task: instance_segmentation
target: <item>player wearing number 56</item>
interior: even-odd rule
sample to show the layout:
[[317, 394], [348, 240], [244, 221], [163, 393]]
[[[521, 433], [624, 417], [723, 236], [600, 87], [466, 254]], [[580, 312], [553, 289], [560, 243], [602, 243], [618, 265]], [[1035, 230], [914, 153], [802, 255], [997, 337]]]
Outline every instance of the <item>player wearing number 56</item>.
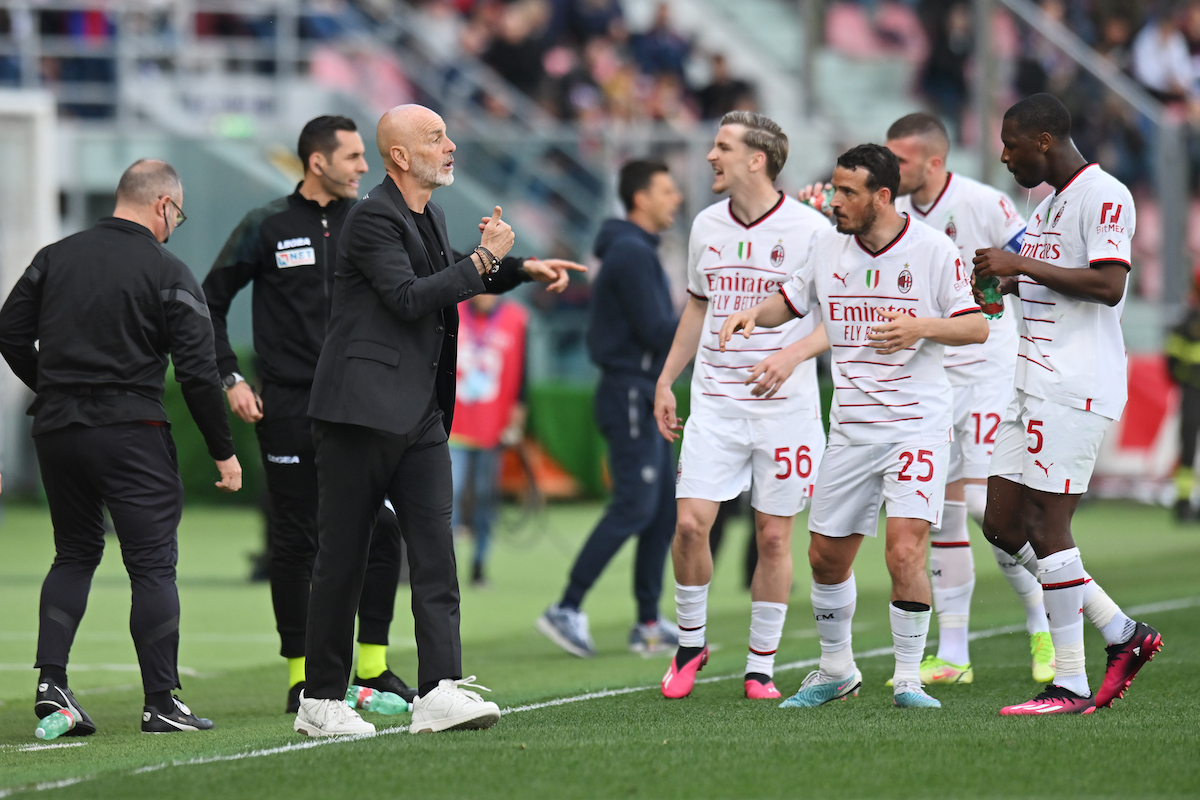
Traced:
[[841, 155], [834, 170], [832, 207], [837, 230], [827, 229], [815, 238], [802, 267], [762, 304], [726, 317], [718, 337], [722, 352], [748, 345], [776, 326], [819, 314], [833, 351], [834, 400], [831, 415], [830, 444], [818, 475], [810, 518], [813, 609], [822, 648], [821, 662], [784, 706], [809, 708], [856, 692], [861, 682], [851, 648], [851, 622], [857, 602], [852, 563], [864, 536], [875, 536], [881, 500], [887, 501], [887, 564], [893, 580], [891, 618], [896, 650], [894, 701], [900, 707], [937, 707], [939, 702], [924, 692], [918, 675], [930, 618], [930, 585], [924, 569], [929, 528], [941, 520], [952, 421], [950, 385], [942, 363], [944, 346], [986, 341], [989, 328], [970, 292], [956, 246], [944, 234], [897, 212], [893, 202], [900, 182], [897, 157], [880, 145], [860, 145]]

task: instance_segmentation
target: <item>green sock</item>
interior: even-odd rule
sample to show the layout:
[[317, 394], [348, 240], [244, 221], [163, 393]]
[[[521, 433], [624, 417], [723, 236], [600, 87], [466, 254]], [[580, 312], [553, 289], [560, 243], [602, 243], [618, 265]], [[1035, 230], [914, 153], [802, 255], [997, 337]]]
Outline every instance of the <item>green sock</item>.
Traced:
[[289, 673], [289, 688], [305, 680], [305, 656], [293, 658], [287, 658], [288, 669]]
[[386, 657], [386, 645], [370, 644], [359, 642], [358, 662], [356, 672], [359, 677], [366, 679], [376, 678], [387, 670]]
[[1175, 487], [1177, 500], [1186, 500], [1190, 498], [1192, 492], [1194, 481], [1194, 473], [1193, 469], [1183, 466], [1179, 466], [1175, 471], [1173, 478]]

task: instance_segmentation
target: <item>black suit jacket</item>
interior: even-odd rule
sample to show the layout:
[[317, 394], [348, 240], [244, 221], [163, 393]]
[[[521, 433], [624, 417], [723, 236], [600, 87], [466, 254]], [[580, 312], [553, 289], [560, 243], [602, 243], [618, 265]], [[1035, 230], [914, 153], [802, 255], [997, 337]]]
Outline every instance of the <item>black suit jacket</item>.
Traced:
[[388, 176], [347, 214], [339, 243], [329, 327], [316, 370], [308, 414], [315, 419], [363, 426], [401, 435], [409, 433], [424, 419], [434, 397], [443, 414], [447, 433], [452, 425], [456, 382], [457, 303], [482, 292], [505, 292], [525, 280], [520, 259], [506, 258], [497, 274], [481, 278], [469, 256], [461, 259], [449, 246], [444, 212], [431, 201], [425, 211], [433, 224], [439, 243], [453, 262], [448, 267], [438, 253], [428, 253], [413, 216], [395, 183]]

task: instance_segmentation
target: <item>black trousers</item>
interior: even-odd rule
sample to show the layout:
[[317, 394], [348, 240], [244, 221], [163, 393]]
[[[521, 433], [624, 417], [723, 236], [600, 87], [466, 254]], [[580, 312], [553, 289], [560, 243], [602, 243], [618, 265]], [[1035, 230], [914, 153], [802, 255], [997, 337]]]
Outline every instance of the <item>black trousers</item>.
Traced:
[[441, 412], [436, 410], [408, 435], [396, 435], [365, 427], [314, 420], [313, 424], [319, 492], [318, 542], [309, 607], [306, 652], [307, 698], [339, 699], [345, 697], [352, 657], [354, 612], [364, 585], [373, 520], [386, 494], [394, 506], [407, 547], [421, 695], [445, 678], [461, 679], [460, 598], [451, 528], [452, 484], [449, 450]]
[[104, 551], [103, 507], [109, 508], [132, 589], [130, 625], [146, 694], [180, 688], [177, 669], [180, 608], [176, 585], [177, 531], [182, 509], [183, 489], [178, 470], [174, 444], [167, 424], [135, 422], [96, 427], [73, 425], [34, 438], [54, 531], [55, 559], [41, 589], [36, 667], [66, 667], [76, 631], [86, 609], [92, 578]]
[[[268, 385], [264, 389], [264, 419], [256, 425], [268, 493], [267, 525], [269, 562], [268, 569], [273, 608], [281, 641], [280, 655], [289, 658], [304, 656], [311, 578], [317, 543], [318, 483], [311, 419], [304, 415], [308, 403], [309, 389]], [[401, 565], [401, 541], [398, 521], [390, 508], [380, 505], [371, 539], [365, 581], [358, 609], [359, 628], [358, 639], [360, 643], [387, 645]]]
[[605, 513], [577, 556], [561, 604], [579, 609], [585, 595], [629, 537], [638, 537], [634, 570], [634, 593], [637, 605], [637, 622], [647, 623], [658, 619], [665, 563], [675, 531], [676, 519], [675, 479], [676, 463], [672, 446], [658, 434], [653, 415], [653, 388], [644, 381], [606, 374], [598, 385], [594, 401], [595, 418], [608, 446], [608, 459], [614, 492]]
[[1180, 465], [1192, 469], [1195, 465], [1197, 439], [1200, 434], [1200, 388], [1190, 386], [1186, 384], [1182, 386], [1180, 440], [1181, 449], [1180, 458]]

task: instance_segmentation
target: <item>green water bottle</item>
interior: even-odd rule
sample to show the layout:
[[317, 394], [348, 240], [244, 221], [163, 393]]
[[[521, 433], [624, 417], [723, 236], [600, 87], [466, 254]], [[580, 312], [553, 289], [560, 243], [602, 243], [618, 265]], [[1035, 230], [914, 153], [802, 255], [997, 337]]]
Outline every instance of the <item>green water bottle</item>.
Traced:
[[384, 714], [400, 714], [410, 710], [410, 706], [403, 698], [396, 694], [354, 685], [350, 685], [347, 690], [346, 699], [347, 704], [352, 708]]
[[41, 719], [35, 733], [36, 738], [43, 740], [51, 740], [74, 728], [77, 722], [72, 712], [66, 709], [60, 709]]
[[1003, 315], [1004, 309], [1003, 295], [1000, 290], [1000, 281], [998, 277], [991, 276], [977, 279], [977, 284], [981, 291], [983, 301], [981, 305], [981, 309], [986, 319], [991, 320], [999, 319]]

